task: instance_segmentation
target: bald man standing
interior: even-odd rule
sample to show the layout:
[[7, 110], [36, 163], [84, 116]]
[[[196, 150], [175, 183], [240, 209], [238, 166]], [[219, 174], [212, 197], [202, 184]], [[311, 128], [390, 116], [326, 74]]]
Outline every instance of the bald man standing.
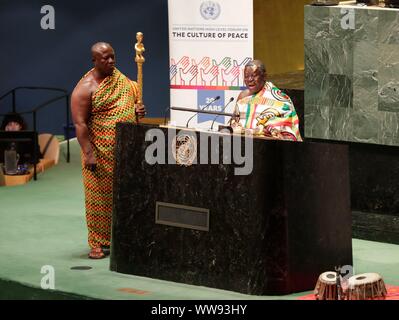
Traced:
[[96, 259], [104, 258], [109, 252], [111, 233], [111, 228], [113, 188], [114, 149], [116, 134], [116, 122], [134, 122], [145, 115], [145, 109], [143, 105], [137, 105], [138, 89], [137, 83], [129, 79], [115, 67], [115, 52], [109, 43], [100, 42], [93, 45], [91, 50], [94, 67], [77, 84], [71, 96], [71, 107], [72, 117], [76, 130], [77, 139], [81, 147], [82, 161], [82, 171], [85, 196], [86, 218], [88, 230], [88, 241], [90, 248], [89, 258]]

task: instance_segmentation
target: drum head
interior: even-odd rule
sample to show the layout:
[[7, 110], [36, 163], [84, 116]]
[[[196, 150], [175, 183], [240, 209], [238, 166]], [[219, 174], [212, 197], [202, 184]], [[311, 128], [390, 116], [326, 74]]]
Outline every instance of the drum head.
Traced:
[[355, 275], [349, 278], [348, 282], [348, 286], [351, 287], [356, 287], [356, 286], [369, 284], [377, 282], [381, 280], [381, 276], [379, 274], [375, 273], [365, 273], [361, 274]]
[[319, 278], [320, 281], [324, 283], [335, 284], [337, 279], [336, 278], [336, 272], [328, 271], [323, 273], [322, 273]]

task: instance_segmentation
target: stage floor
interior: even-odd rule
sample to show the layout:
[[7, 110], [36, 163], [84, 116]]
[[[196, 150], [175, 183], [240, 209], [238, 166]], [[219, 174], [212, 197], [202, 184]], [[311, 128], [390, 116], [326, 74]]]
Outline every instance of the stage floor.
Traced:
[[[174, 300], [294, 300], [311, 292], [301, 292], [284, 296], [253, 296], [227, 291], [122, 274], [109, 271], [109, 258], [98, 260], [88, 260], [87, 232], [84, 215], [83, 189], [80, 168], [79, 149], [76, 140], [71, 142], [71, 163], [65, 163], [66, 145], [61, 145], [60, 163], [39, 175], [37, 181], [31, 181], [26, 185], [11, 187], [0, 187], [0, 299], [89, 299]], [[355, 273], [374, 272], [379, 273], [389, 285], [399, 285], [399, 246], [396, 245], [353, 239], [353, 250]], [[48, 270], [54, 270], [55, 289], [41, 290], [42, 278], [48, 276]], [[88, 270], [73, 270], [72, 267], [92, 267]]]

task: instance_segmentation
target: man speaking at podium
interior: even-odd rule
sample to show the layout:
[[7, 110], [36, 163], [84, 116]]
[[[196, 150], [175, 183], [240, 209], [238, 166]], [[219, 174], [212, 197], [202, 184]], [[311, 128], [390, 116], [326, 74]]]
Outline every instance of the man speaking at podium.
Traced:
[[259, 60], [253, 60], [246, 65], [244, 71], [244, 81], [247, 88], [239, 94], [234, 112], [235, 116], [231, 119], [231, 126], [234, 132], [245, 133], [261, 136], [271, 137], [275, 139], [298, 141], [302, 141], [299, 129], [299, 120], [292, 102], [287, 95], [283, 93], [270, 82], [266, 81], [266, 69], [263, 63]]
[[138, 86], [136, 82], [132, 81], [115, 68], [115, 54], [113, 48], [108, 43], [100, 42], [93, 45], [91, 50], [94, 67], [78, 83], [71, 96], [71, 108], [72, 116], [76, 129], [77, 138], [82, 150], [82, 171], [85, 194], [86, 216], [88, 231], [88, 242], [91, 249], [89, 257], [93, 259], [103, 259], [109, 251], [111, 232], [111, 227], [113, 192], [114, 149], [117, 122], [135, 122], [137, 117], [143, 117], [145, 113], [144, 105], [136, 105], [138, 94]]

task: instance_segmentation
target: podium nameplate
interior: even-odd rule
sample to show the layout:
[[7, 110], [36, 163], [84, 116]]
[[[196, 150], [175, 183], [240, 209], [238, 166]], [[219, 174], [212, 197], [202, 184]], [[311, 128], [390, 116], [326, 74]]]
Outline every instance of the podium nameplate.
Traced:
[[170, 203], [160, 202], [156, 202], [156, 210], [155, 223], [178, 227], [186, 228], [204, 231], [209, 231], [209, 209], [187, 206], [179, 205]]

